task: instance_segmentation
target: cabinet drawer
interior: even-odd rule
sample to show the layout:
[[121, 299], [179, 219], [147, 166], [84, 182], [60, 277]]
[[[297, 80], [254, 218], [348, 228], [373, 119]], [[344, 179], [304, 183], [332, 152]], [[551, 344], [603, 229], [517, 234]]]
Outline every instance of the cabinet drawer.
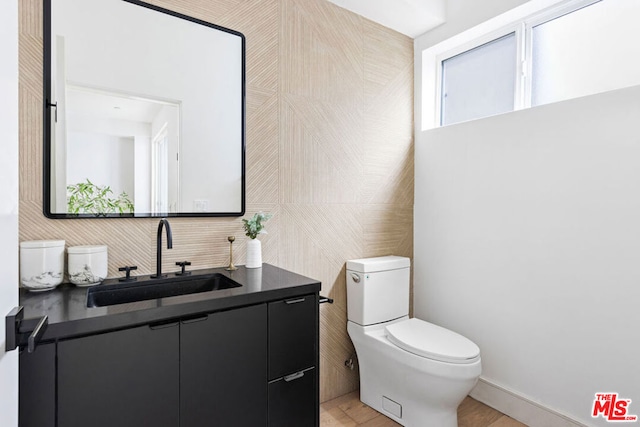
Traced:
[[281, 301], [269, 303], [269, 324], [268, 328], [269, 358], [269, 381], [274, 379], [315, 366], [316, 360], [318, 340], [317, 336], [318, 332], [317, 315], [318, 305], [316, 295], [307, 295], [302, 297], [296, 297]]
[[270, 382], [268, 392], [269, 403], [268, 426], [273, 427], [308, 426], [316, 426], [318, 422], [318, 411], [316, 391], [317, 389], [317, 372], [315, 368], [311, 368]]

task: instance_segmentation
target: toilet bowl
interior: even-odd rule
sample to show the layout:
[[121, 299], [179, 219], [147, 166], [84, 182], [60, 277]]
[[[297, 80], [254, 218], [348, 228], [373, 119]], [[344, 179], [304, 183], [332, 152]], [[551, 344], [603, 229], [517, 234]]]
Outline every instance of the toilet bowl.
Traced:
[[348, 333], [353, 342], [358, 358], [360, 374], [360, 397], [361, 401], [402, 425], [413, 427], [457, 427], [457, 408], [476, 383], [481, 371], [480, 349], [470, 340], [454, 332], [422, 320], [408, 318], [409, 298], [409, 272], [410, 266], [408, 258], [390, 256], [347, 261], [347, 277]]

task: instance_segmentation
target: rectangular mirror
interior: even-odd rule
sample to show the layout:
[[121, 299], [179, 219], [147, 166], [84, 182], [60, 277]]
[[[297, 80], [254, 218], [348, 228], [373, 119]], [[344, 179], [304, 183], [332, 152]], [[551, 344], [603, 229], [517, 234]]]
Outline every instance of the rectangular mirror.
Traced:
[[241, 33], [135, 0], [44, 0], [44, 214], [50, 218], [213, 216], [242, 216], [245, 209], [245, 39]]

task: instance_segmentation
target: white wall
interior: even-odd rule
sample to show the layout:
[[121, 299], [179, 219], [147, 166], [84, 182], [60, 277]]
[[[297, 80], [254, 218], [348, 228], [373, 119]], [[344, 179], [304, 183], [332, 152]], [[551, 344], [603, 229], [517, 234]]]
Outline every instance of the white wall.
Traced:
[[416, 147], [414, 270], [415, 284], [414, 315], [467, 335], [482, 348], [483, 378], [588, 425], [608, 425], [601, 419], [593, 420], [590, 415], [595, 392], [618, 392], [622, 397], [632, 399], [630, 414], [640, 415], [640, 345], [636, 342], [640, 320], [640, 166], [640, 86], [629, 88], [418, 133]]
[[[0, 228], [0, 256], [2, 260], [0, 264], [0, 317], [4, 317], [12, 308], [18, 305], [18, 5], [17, 0], [11, 0], [3, 3], [0, 15], [0, 97], [0, 143], [2, 147], [2, 154], [0, 158]], [[0, 324], [0, 424], [4, 427], [18, 427], [18, 351], [5, 352], [5, 323], [3, 320]]]
[[473, 0], [447, 0], [445, 3], [445, 23], [417, 38], [422, 45], [422, 49], [434, 45], [502, 13], [531, 0], [485, 0], [481, 1]]
[[[132, 199], [135, 193], [135, 173], [134, 169], [135, 153], [134, 138], [95, 133], [88, 133], [76, 131], [70, 131], [67, 136], [67, 180], [69, 184], [84, 182], [88, 179], [95, 184], [101, 186], [109, 185], [113, 193], [109, 196], [116, 199], [124, 190]], [[113, 167], [118, 164], [123, 167]]]

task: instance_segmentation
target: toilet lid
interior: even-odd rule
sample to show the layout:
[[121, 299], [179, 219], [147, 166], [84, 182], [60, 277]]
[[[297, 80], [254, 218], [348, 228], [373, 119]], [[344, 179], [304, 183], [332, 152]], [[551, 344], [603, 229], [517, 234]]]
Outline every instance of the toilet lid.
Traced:
[[390, 342], [407, 351], [423, 357], [439, 361], [462, 364], [467, 363], [472, 363], [479, 359], [480, 351], [477, 345], [463, 336], [441, 327], [418, 319], [413, 318], [386, 326], [387, 337]]

